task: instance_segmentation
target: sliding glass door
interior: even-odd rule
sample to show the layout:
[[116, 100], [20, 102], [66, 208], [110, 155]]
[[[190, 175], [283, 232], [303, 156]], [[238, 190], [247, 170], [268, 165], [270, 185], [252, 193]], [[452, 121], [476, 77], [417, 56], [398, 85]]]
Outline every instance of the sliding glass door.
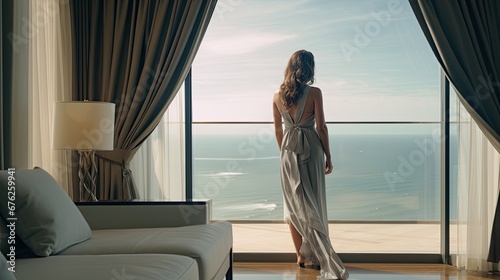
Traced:
[[[213, 199], [213, 219], [232, 220], [236, 225], [250, 225], [254, 231], [273, 230], [273, 234], [288, 234], [284, 223], [279, 170], [279, 153], [272, 126], [272, 96], [279, 86], [289, 56], [298, 49], [307, 49], [316, 56], [316, 85], [322, 89], [334, 166], [334, 173], [327, 176], [328, 216], [336, 237], [332, 237], [340, 252], [415, 253], [440, 253], [441, 128], [440, 69], [406, 1], [288, 1], [257, 1], [220, 1], [192, 68], [193, 158], [193, 197]], [[293, 251], [291, 243], [282, 248], [273, 251]], [[247, 251], [253, 249], [234, 246], [236, 251]], [[238, 233], [245, 237], [244, 229], [238, 227]]]

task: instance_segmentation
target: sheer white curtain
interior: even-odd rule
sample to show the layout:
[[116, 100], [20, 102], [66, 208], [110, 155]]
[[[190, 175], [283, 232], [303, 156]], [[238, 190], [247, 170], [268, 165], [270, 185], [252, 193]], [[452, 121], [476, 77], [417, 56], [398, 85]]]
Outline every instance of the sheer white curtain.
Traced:
[[458, 173], [458, 224], [457, 231], [458, 243], [457, 266], [468, 270], [487, 271], [492, 269], [487, 261], [491, 231], [494, 218], [499, 189], [500, 156], [464, 108], [460, 104], [459, 113], [458, 136], [458, 158], [459, 162]]
[[30, 135], [30, 142], [29, 159], [31, 167], [39, 166], [51, 173], [71, 197], [72, 193], [71, 181], [71, 152], [52, 150], [52, 122], [54, 101], [71, 100], [72, 76], [71, 37], [71, 30], [69, 5], [67, 0], [30, 1], [30, 9], [29, 64], [29, 107], [31, 112], [29, 125]]
[[184, 114], [184, 87], [182, 87], [169, 107], [158, 126], [154, 131], [142, 145], [135, 155], [130, 164], [130, 168], [134, 177], [140, 199], [149, 200], [185, 200], [185, 143]]

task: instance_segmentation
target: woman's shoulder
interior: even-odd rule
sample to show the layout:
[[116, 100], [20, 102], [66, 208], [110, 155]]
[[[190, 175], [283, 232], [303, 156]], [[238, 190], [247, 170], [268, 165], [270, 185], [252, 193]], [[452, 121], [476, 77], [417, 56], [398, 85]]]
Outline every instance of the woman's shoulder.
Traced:
[[283, 110], [282, 105], [282, 103], [279, 91], [276, 91], [273, 95], [273, 102], [280, 110], [281, 111]]
[[278, 101], [280, 98], [279, 90], [277, 90], [273, 95], [273, 99], [274, 101]]
[[315, 97], [321, 96], [322, 93], [320, 88], [314, 86], [310, 86], [309, 93], [309, 95], [313, 95]]

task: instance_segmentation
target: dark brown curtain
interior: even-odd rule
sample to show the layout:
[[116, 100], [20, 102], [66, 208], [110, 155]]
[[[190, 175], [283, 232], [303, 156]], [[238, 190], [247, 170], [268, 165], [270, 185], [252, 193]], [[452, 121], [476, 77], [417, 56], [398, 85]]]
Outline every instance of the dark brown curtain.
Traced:
[[0, 96], [0, 170], [3, 170], [7, 168], [5, 165], [5, 159], [4, 128], [4, 124], [5, 120], [4, 113], [4, 104], [3, 97], [4, 93], [3, 76], [3, 40], [4, 34], [3, 30], [4, 26], [3, 18], [2, 14], [5, 9], [3, 6], [3, 0], [0, 0], [0, 30], [0, 91], [1, 89]]
[[[461, 102], [496, 149], [500, 152], [500, 20], [500, 1], [492, 0], [459, 0], [453, 1], [431, 0], [409, 0], [412, 8], [426, 37], [438, 60], [455, 89]], [[488, 261], [493, 262], [500, 262], [500, 199], [496, 211], [491, 239]]]
[[216, 5], [216, 0], [128, 0], [72, 0], [71, 5], [72, 21], [74, 32], [74, 57], [75, 77], [74, 100], [108, 101], [116, 103], [115, 136], [115, 150], [111, 152], [97, 152], [98, 176], [97, 183], [99, 200], [128, 200], [138, 198], [135, 185], [128, 166], [136, 151], [157, 125], [185, 79], [200, 44]]
[[12, 153], [12, 133], [10, 133], [12, 129], [12, 114], [11, 110], [12, 106], [12, 87], [13, 79], [12, 75], [13, 63], [13, 45], [9, 42], [8, 35], [13, 33], [13, 18], [14, 4], [12, 1], [0, 0], [0, 20], [1, 24], [0, 29], [0, 109], [0, 169], [6, 169], [13, 166]]

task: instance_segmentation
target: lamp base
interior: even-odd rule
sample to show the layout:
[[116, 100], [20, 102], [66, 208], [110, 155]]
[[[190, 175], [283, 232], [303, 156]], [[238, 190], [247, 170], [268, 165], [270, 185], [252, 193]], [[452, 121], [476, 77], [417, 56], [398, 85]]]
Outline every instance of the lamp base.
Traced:
[[78, 174], [80, 182], [79, 181], [80, 201], [90, 201], [97, 202], [96, 191], [97, 189], [95, 181], [96, 180], [97, 168], [95, 160], [95, 151], [91, 150], [79, 150], [79, 169]]

